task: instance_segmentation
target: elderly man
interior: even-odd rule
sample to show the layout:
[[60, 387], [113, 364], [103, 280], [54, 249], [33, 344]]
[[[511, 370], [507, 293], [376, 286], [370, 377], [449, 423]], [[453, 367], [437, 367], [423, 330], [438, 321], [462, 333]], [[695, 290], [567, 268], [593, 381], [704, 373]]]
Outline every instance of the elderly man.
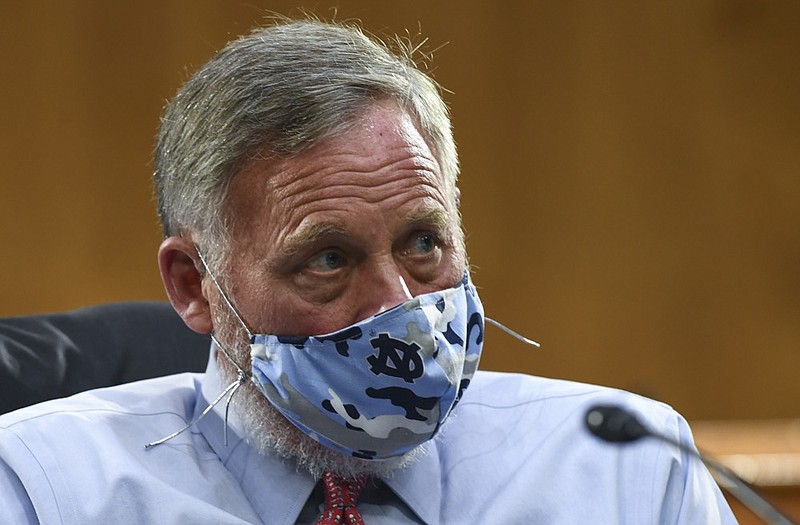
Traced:
[[214, 338], [206, 374], [165, 377], [92, 392], [18, 411], [0, 419], [0, 520], [4, 523], [444, 523], [724, 523], [735, 522], [711, 477], [700, 464], [673, 447], [652, 440], [617, 448], [588, 435], [582, 427], [586, 408], [597, 402], [622, 404], [639, 413], [651, 428], [691, 446], [691, 436], [683, 419], [666, 406], [616, 390], [518, 375], [476, 371], [483, 341], [483, 309], [470, 277], [458, 209], [458, 163], [447, 110], [433, 82], [404, 55], [395, 55], [356, 29], [313, 21], [283, 22], [231, 43], [191, 78], [166, 109], [158, 142], [155, 181], [165, 239], [159, 250], [159, 267], [170, 301], [188, 326]]

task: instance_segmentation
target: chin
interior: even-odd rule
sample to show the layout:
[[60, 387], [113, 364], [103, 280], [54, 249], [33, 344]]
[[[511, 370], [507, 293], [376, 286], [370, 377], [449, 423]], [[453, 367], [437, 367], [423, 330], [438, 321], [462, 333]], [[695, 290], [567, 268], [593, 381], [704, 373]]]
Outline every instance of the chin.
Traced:
[[[320, 478], [324, 470], [329, 470], [340, 477], [349, 478], [364, 476], [385, 478], [413, 463], [426, 452], [426, 446], [422, 445], [399, 457], [377, 461], [355, 458], [330, 449], [307, 435], [288, 421], [278, 410], [273, 407], [254, 385], [248, 382], [239, 391], [231, 402], [230, 410], [232, 416], [242, 428], [245, 441], [260, 453], [265, 455], [276, 454], [288, 460], [295, 462], [297, 469], [306, 471], [316, 478]], [[220, 367], [223, 383], [228, 384], [236, 381], [236, 376], [229, 367]]]
[[[383, 460], [366, 460], [346, 455], [328, 448], [310, 437], [287, 420], [261, 393], [254, 384], [248, 381], [237, 392], [230, 403], [230, 414], [240, 427], [245, 441], [258, 452], [265, 455], [277, 455], [295, 463], [297, 470], [309, 472], [314, 478], [321, 478], [324, 471], [329, 470], [342, 478], [352, 478], [364, 476], [387, 478], [401, 469], [407, 467], [426, 454], [427, 445], [423, 444], [401, 456]], [[218, 336], [222, 342], [229, 341], [232, 357], [245, 367], [249, 368], [249, 345], [241, 342], [247, 340], [242, 335], [235, 319], [226, 311], [214, 322], [220, 329]], [[238, 370], [218, 351], [217, 360], [221, 383], [226, 386], [238, 381]]]

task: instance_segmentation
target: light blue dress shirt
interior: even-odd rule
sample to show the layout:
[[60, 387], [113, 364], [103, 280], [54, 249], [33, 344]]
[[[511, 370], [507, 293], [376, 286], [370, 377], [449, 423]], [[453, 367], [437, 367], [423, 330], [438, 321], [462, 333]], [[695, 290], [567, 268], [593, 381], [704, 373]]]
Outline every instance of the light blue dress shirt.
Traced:
[[[704, 466], [672, 447], [652, 439], [620, 446], [605, 443], [588, 434], [583, 423], [586, 408], [597, 402], [622, 404], [636, 411], [652, 428], [688, 444], [693, 440], [684, 419], [665, 405], [624, 392], [600, 387], [515, 374], [479, 372], [442, 430], [418, 462], [392, 476], [370, 484], [358, 507], [367, 524], [412, 523], [439, 524], [492, 523], [615, 524], [709, 524], [737, 522]], [[214, 358], [205, 374], [183, 374], [97, 390], [23, 409], [0, 417], [0, 523], [86, 524], [274, 524], [311, 523], [323, 506], [316, 480], [285, 459], [257, 453], [243, 441], [235, 423], [230, 422], [227, 448], [224, 444], [224, 402], [189, 430], [166, 443], [146, 450], [143, 445], [173, 433], [205, 408], [226, 385], [219, 385]]]

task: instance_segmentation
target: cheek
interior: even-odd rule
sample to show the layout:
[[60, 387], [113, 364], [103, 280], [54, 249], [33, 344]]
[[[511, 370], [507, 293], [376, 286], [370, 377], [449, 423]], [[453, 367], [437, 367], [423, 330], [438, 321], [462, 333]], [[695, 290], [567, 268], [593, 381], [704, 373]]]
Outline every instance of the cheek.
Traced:
[[342, 312], [340, 308], [329, 304], [323, 308], [312, 306], [292, 294], [279, 292], [265, 299], [258, 317], [258, 323], [255, 328], [257, 332], [273, 335], [298, 336], [318, 335], [335, 331], [347, 326], [352, 323], [336, 317], [336, 312]]

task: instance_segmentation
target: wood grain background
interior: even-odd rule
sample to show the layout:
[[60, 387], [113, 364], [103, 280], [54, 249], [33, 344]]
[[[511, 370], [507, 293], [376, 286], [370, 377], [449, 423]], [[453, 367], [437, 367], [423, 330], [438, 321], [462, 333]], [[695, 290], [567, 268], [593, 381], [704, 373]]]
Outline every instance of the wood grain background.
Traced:
[[[490, 327], [482, 366], [606, 384], [634, 390], [670, 403], [690, 418], [800, 417], [800, 40], [800, 3], [792, 1], [686, 1], [381, 2], [340, 0], [304, 4], [321, 15], [356, 18], [377, 35], [422, 30], [435, 50], [434, 76], [448, 90], [462, 162], [463, 211], [474, 274], [489, 315], [544, 343], [540, 351], [532, 351]], [[154, 259], [160, 237], [150, 189], [151, 152], [161, 109], [184, 79], [230, 39], [259, 23], [267, 9], [290, 14], [299, 1], [99, 1], [0, 2], [0, 280], [0, 316], [55, 311], [96, 303], [164, 297]]]

